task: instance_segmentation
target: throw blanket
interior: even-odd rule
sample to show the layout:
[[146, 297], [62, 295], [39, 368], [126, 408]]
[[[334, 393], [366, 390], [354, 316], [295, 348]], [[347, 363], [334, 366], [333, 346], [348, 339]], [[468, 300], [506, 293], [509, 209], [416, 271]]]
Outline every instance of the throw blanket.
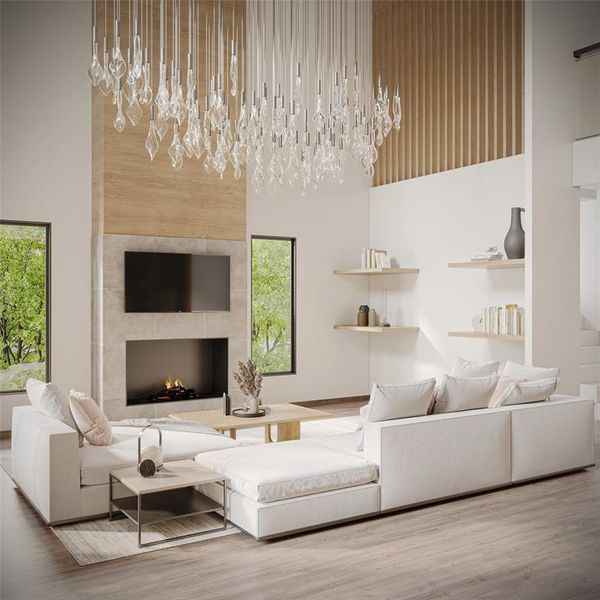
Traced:
[[133, 419], [126, 419], [119, 421], [112, 421], [110, 426], [119, 427], [137, 427], [142, 428], [150, 425], [154, 425], [164, 431], [186, 432], [221, 436], [222, 434], [211, 428], [203, 424], [198, 422], [179, 419], [165, 418], [135, 418]]

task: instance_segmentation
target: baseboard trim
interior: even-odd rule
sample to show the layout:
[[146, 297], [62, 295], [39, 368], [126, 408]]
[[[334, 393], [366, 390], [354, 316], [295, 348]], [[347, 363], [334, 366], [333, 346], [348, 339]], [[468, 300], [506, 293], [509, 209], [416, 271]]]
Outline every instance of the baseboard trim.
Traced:
[[369, 395], [363, 395], [361, 396], [355, 396], [335, 398], [321, 399], [314, 400], [308, 401], [294, 402], [290, 403], [292, 404], [305, 407], [312, 407], [316, 406], [342, 403], [346, 402], [350, 403], [359, 402], [363, 404], [367, 403], [369, 400]]

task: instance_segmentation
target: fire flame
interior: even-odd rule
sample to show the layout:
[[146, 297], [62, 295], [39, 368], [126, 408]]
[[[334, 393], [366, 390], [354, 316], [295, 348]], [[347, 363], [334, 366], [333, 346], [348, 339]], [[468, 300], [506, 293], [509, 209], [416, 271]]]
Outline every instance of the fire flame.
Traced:
[[175, 387], [179, 387], [183, 388], [184, 387], [182, 381], [179, 379], [173, 379], [172, 380], [170, 376], [168, 376], [165, 382], [165, 389], [170, 389]]

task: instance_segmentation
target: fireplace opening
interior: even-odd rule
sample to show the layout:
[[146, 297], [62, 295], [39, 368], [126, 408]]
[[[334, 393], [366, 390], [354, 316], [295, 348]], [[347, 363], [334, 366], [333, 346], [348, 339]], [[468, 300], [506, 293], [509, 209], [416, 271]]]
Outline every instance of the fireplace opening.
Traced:
[[126, 342], [126, 379], [127, 405], [131, 405], [205, 399], [219, 397], [228, 390], [228, 340], [224, 338], [201, 338], [203, 339], [139, 340]]

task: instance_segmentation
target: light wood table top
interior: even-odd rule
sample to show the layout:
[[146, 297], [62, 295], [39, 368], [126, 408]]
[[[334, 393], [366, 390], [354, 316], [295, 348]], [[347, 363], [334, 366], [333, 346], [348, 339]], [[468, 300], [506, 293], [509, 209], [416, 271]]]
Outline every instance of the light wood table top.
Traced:
[[251, 418], [228, 415], [224, 415], [221, 409], [202, 411], [175, 413], [168, 415], [172, 418], [201, 422], [203, 424], [218, 430], [253, 428], [264, 425], [323, 419], [331, 417], [331, 414], [318, 410], [292, 404], [283, 403], [266, 405], [268, 413], [264, 416]]
[[133, 466], [111, 471], [110, 475], [138, 495], [172, 490], [190, 486], [223, 481], [224, 477], [220, 474], [188, 459], [177, 461], [165, 462], [162, 469], [158, 471], [151, 477], [142, 477], [137, 471], [137, 467]]
[[301, 432], [300, 425], [301, 421], [315, 420], [328, 418], [332, 415], [323, 411], [287, 403], [266, 405], [267, 415], [260, 417], [239, 417], [232, 415], [224, 415], [221, 409], [169, 414], [171, 418], [196, 421], [222, 432], [229, 430], [231, 439], [236, 439], [236, 429], [248, 429], [263, 426], [265, 431], [265, 442], [269, 443], [274, 441], [271, 435], [271, 425], [277, 425], [277, 441], [287, 441], [300, 439]]

